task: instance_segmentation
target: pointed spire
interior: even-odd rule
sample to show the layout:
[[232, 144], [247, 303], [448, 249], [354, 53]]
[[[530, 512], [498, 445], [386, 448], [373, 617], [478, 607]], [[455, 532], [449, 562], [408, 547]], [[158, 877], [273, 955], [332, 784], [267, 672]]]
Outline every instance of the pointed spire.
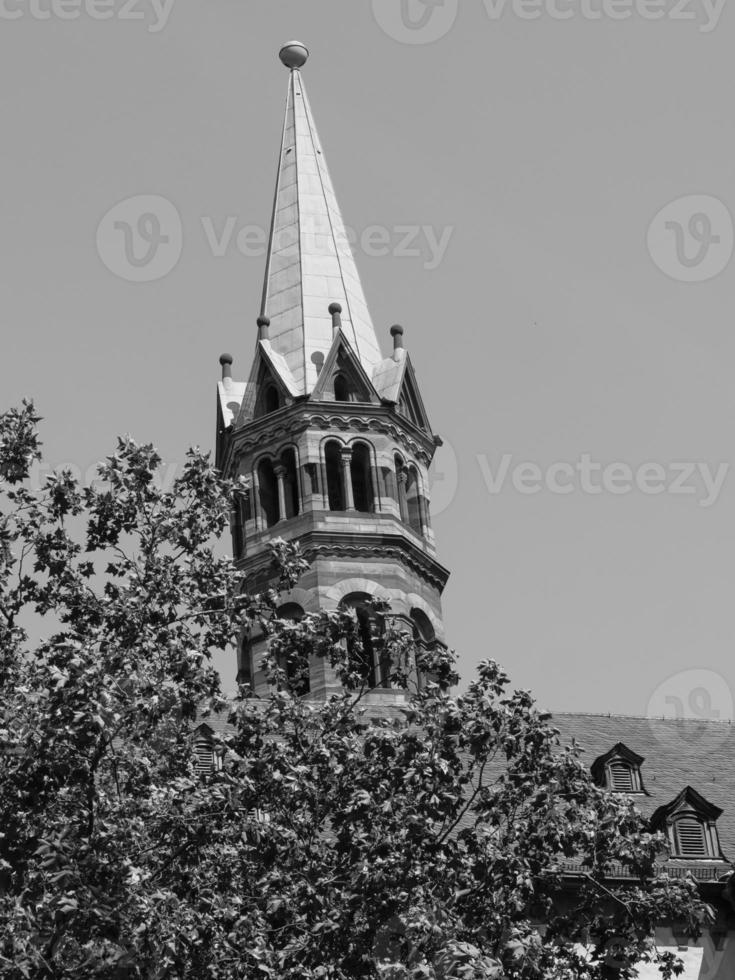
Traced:
[[327, 305], [330, 300], [342, 306], [342, 329], [370, 378], [382, 357], [316, 129], [300, 71], [308, 57], [308, 49], [299, 42], [290, 42], [280, 50], [280, 58], [290, 73], [261, 309], [261, 315], [270, 317], [269, 335], [273, 349], [284, 357], [302, 395], [310, 393], [317, 381], [317, 364], [330, 350], [333, 334], [332, 316]]

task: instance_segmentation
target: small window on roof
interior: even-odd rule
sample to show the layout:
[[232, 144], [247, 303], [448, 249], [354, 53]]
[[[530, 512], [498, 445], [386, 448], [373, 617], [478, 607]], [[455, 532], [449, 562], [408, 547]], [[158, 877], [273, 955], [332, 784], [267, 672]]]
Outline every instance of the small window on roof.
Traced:
[[608, 782], [609, 788], [615, 792], [628, 793], [636, 791], [635, 776], [631, 766], [627, 763], [621, 760], [616, 760], [609, 763], [608, 768]]
[[651, 826], [653, 830], [664, 830], [668, 835], [672, 858], [688, 860], [723, 860], [716, 823], [722, 812], [720, 808], [711, 803], [690, 787], [686, 787], [674, 800], [658, 809], [651, 818]]
[[592, 775], [597, 785], [606, 788], [615, 793], [645, 793], [641, 773], [641, 766], [644, 760], [622, 743], [617, 743], [609, 752], [595, 760], [591, 768]]
[[703, 823], [693, 815], [676, 819], [672, 824], [674, 852], [678, 856], [690, 858], [704, 857], [708, 856], [707, 840]]
[[211, 733], [211, 729], [204, 727], [198, 731], [193, 744], [194, 765], [195, 771], [199, 776], [211, 775], [216, 770], [220, 768], [220, 757], [215, 753], [214, 742]]

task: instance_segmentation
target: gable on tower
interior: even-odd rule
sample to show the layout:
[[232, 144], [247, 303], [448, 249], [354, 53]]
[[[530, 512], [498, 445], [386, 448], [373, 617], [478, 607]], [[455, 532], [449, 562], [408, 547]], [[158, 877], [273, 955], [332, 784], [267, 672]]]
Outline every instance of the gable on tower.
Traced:
[[379, 396], [383, 402], [395, 405], [399, 413], [427, 433], [431, 433], [431, 428], [423, 401], [420, 394], [416, 377], [410, 358], [403, 345], [403, 327], [394, 324], [390, 331], [394, 341], [394, 349], [392, 357], [386, 358], [374, 371], [373, 382]]
[[[311, 401], [323, 401], [358, 402], [379, 404], [380, 399], [370, 379], [339, 325], [337, 325], [330, 350], [320, 370], [317, 382], [311, 394]], [[336, 317], [340, 314], [336, 313], [332, 317]]]
[[254, 359], [242, 404], [235, 425], [241, 425], [248, 421], [277, 410], [292, 402], [298, 395], [298, 388], [296, 382], [284, 357], [274, 350], [268, 336], [269, 319], [265, 317], [258, 318], [259, 338]]

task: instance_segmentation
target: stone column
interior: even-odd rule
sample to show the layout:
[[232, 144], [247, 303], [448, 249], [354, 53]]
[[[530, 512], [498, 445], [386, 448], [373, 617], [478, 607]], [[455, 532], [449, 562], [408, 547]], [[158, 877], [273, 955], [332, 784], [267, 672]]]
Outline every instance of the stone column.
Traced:
[[253, 471], [253, 508], [255, 528], [256, 531], [261, 531], [268, 525], [264, 518], [260, 498], [260, 490], [257, 470]]
[[285, 483], [286, 469], [284, 465], [279, 463], [274, 466], [274, 473], [277, 479], [278, 493], [279, 517], [279, 521], [285, 520], [287, 516]]
[[369, 469], [370, 478], [373, 502], [373, 513], [380, 513], [383, 509], [383, 495], [380, 480], [381, 473], [379, 465], [375, 463], [371, 454]]
[[319, 466], [322, 506], [324, 510], [330, 510], [327, 471], [326, 464], [323, 458], [320, 458]]
[[419, 516], [422, 536], [427, 539], [429, 535], [429, 524], [428, 503], [426, 497], [420, 492], [418, 496]]
[[407, 498], [407, 494], [408, 472], [404, 467], [397, 474], [397, 480], [398, 498], [401, 520], [405, 523], [409, 523], [409, 518]]
[[340, 452], [342, 467], [343, 493], [345, 506], [345, 510], [352, 511], [355, 509], [352, 486], [351, 471], [352, 448], [348, 447], [344, 447]]

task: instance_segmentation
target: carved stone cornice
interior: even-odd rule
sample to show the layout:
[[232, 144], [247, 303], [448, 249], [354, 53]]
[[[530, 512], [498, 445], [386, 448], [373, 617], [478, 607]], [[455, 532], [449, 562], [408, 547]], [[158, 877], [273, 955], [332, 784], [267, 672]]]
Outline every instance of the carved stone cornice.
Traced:
[[[441, 593], [449, 577], [449, 571], [430, 555], [425, 552], [407, 537], [397, 534], [362, 532], [318, 531], [305, 531], [298, 538], [302, 553], [308, 561], [321, 558], [368, 561], [375, 559], [396, 561], [410, 568]], [[246, 556], [238, 562], [238, 566], [248, 575], [258, 579], [267, 577], [272, 563], [270, 552], [266, 550], [250, 557]]]
[[365, 433], [376, 432], [386, 436], [427, 467], [431, 464], [436, 447], [434, 436], [424, 432], [389, 406], [337, 402], [331, 403], [302, 401], [248, 423], [237, 429], [230, 429], [226, 453], [222, 468], [226, 473], [235, 455], [251, 455], [265, 448], [277, 451], [280, 445], [287, 443], [306, 430]]

